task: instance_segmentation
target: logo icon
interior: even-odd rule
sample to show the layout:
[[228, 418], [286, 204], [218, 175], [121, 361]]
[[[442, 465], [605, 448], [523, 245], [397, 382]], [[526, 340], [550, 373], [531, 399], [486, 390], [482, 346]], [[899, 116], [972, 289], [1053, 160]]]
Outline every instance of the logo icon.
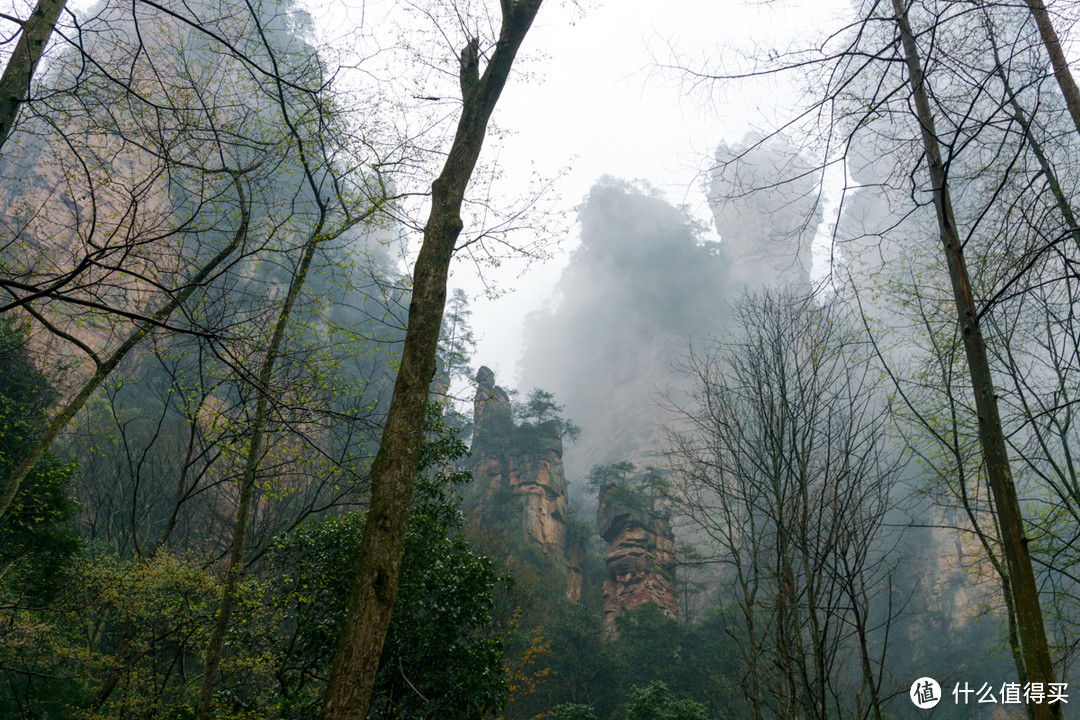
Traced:
[[916, 680], [912, 685], [909, 694], [912, 701], [915, 706], [921, 709], [927, 709], [935, 707], [941, 701], [941, 688], [937, 681], [929, 677], [923, 677]]

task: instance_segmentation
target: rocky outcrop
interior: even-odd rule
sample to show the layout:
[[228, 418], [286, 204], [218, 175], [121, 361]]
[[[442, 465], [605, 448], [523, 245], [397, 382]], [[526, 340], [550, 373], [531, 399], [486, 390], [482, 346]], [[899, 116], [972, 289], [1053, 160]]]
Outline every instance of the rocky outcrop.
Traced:
[[555, 420], [536, 424], [515, 424], [508, 394], [496, 384], [493, 372], [484, 366], [477, 373], [477, 390], [474, 402], [474, 426], [471, 467], [474, 480], [467, 492], [467, 500], [473, 507], [473, 516], [487, 529], [502, 528], [527, 549], [535, 549], [547, 560], [563, 568], [567, 579], [566, 597], [573, 603], [580, 598], [582, 576], [580, 552], [568, 551], [566, 537], [567, 490], [562, 457], [563, 450], [561, 423]]
[[751, 289], [792, 286], [802, 289], [808, 287], [811, 262], [811, 244], [822, 218], [822, 206], [814, 167], [802, 155], [799, 148], [779, 135], [767, 139], [750, 135], [732, 148], [722, 142], [716, 152], [716, 163], [707, 189], [717, 231], [721, 238], [720, 247], [729, 262], [735, 280]]
[[662, 612], [673, 617], [677, 615], [678, 603], [675, 588], [674, 536], [666, 513], [658, 510], [645, 494], [630, 486], [619, 484], [608, 484], [600, 488], [597, 522], [600, 533], [607, 544], [605, 562], [609, 577], [603, 587], [605, 628], [610, 638], [618, 637], [616, 619], [622, 613], [652, 602]]
[[582, 438], [567, 447], [565, 461], [569, 478], [584, 478], [594, 465], [625, 461], [648, 465], [666, 445], [665, 414], [659, 411], [658, 398], [675, 407], [689, 402], [687, 375], [681, 371], [690, 342], [721, 333], [730, 294], [729, 261], [695, 231], [695, 220], [645, 185], [604, 177], [593, 187], [578, 213], [582, 239], [563, 272], [556, 293], [560, 300], [528, 317], [523, 338], [525, 345], [520, 367], [523, 388], [537, 386], [552, 391], [565, 406], [565, 413], [583, 427]]

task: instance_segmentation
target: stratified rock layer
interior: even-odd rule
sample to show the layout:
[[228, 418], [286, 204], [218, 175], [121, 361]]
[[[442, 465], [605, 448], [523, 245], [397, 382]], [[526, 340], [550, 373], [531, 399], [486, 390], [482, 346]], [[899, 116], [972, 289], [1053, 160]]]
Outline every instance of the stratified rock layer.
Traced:
[[597, 522], [600, 533], [607, 544], [605, 562], [610, 578], [603, 585], [605, 629], [610, 637], [617, 637], [617, 617], [625, 611], [650, 603], [669, 616], [677, 616], [678, 604], [675, 588], [674, 538], [667, 515], [654, 509], [653, 504], [637, 491], [620, 485], [605, 485], [600, 490]]
[[536, 548], [549, 560], [564, 568], [567, 580], [566, 596], [573, 603], [580, 598], [582, 577], [580, 552], [568, 552], [566, 540], [566, 519], [567, 496], [562, 456], [563, 451], [561, 426], [558, 421], [518, 425], [513, 422], [509, 398], [506, 392], [495, 384], [494, 373], [483, 366], [477, 373], [477, 391], [474, 402], [474, 433], [471, 470], [474, 480], [468, 493], [476, 508], [474, 512], [481, 524], [489, 528], [509, 525], [512, 532], [517, 532], [525, 548]]

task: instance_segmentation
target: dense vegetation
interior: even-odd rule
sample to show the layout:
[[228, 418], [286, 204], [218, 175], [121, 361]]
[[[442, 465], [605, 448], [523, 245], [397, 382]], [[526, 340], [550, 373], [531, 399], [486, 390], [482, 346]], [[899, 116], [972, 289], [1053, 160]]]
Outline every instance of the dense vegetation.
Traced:
[[[361, 705], [370, 717], [531, 720], [816, 720], [924, 717], [907, 698], [913, 679], [934, 676], [945, 692], [935, 718], [987, 718], [996, 707], [951, 695], [961, 684], [1053, 695], [1074, 678], [1080, 636], [1075, 401], [1080, 360], [1078, 309], [1080, 101], [1042, 3], [857, 2], [849, 25], [808, 50], [768, 51], [751, 70], [729, 66], [695, 75], [704, 83], [800, 70], [820, 93], [779, 132], [719, 146], [705, 182], [721, 243], [646, 183], [601, 178], [580, 207], [581, 242], [563, 276], [560, 301], [533, 317], [523, 375], [533, 389], [483, 426], [469, 418], [474, 341], [467, 296], [444, 292], [454, 251], [498, 263], [499, 248], [528, 255], [542, 250], [506, 237], [522, 225], [541, 238], [543, 222], [467, 193], [493, 110], [540, 0], [502, 1], [500, 23], [472, 4], [435, 0], [408, 5], [430, 28], [389, 41], [383, 29], [357, 28], [357, 56], [331, 59], [305, 9], [289, 0], [103, 3], [67, 27], [54, 0], [43, 0], [8, 63], [0, 122], [0, 306], [0, 718], [339, 719]], [[472, 485], [466, 440], [501, 432], [519, 455], [500, 457], [496, 488]], [[804, 266], [824, 258], [819, 236], [828, 191], [841, 194], [826, 275]], [[612, 601], [633, 573], [672, 603]], [[354, 665], [370, 669], [370, 700], [333, 705], [357, 681]], [[1061, 702], [1027, 702], [1030, 720], [1061, 718]], [[397, 52], [401, 78], [368, 63]], [[526, 524], [544, 521], [552, 547], [533, 541]], [[542, 459], [548, 481], [517, 493]], [[388, 627], [385, 637], [362, 618], [370, 605]], [[460, 126], [445, 108], [444, 97], [460, 98]], [[63, 37], [35, 70], [47, 37]], [[600, 537], [592, 514], [611, 520]], [[407, 245], [423, 229], [425, 251]]]

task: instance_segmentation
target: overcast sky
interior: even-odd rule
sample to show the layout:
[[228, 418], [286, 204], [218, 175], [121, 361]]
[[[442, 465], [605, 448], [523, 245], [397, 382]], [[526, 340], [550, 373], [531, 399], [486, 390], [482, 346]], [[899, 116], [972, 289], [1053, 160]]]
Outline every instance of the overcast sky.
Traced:
[[[660, 4], [652, 0], [591, 1], [579, 12], [553, 1], [543, 7], [524, 50], [547, 55], [530, 66], [541, 77], [528, 83], [511, 81], [501, 100], [494, 120], [514, 135], [502, 141], [499, 157], [509, 183], [533, 170], [552, 175], [571, 168], [555, 187], [566, 209], [577, 205], [597, 178], [605, 174], [631, 179], [642, 178], [665, 191], [670, 202], [687, 204], [701, 220], [710, 220], [701, 188], [702, 173], [709, 167], [709, 157], [719, 141], [737, 142], [748, 130], [767, 127], [785, 114], [790, 88], [732, 86], [694, 89], [683, 75], [660, 67], [678, 56], [697, 67], [737, 48], [784, 46], [826, 24], [848, 4], [842, 0], [770, 3], [735, 0], [674, 0]], [[524, 315], [549, 301], [567, 255], [577, 243], [577, 228], [572, 225], [557, 257], [548, 263], [508, 268], [497, 278], [509, 293], [494, 300], [474, 299], [474, 324], [480, 339], [476, 362], [492, 366], [503, 384], [514, 385]], [[479, 289], [470, 267], [459, 263], [452, 282], [475, 294]]]

